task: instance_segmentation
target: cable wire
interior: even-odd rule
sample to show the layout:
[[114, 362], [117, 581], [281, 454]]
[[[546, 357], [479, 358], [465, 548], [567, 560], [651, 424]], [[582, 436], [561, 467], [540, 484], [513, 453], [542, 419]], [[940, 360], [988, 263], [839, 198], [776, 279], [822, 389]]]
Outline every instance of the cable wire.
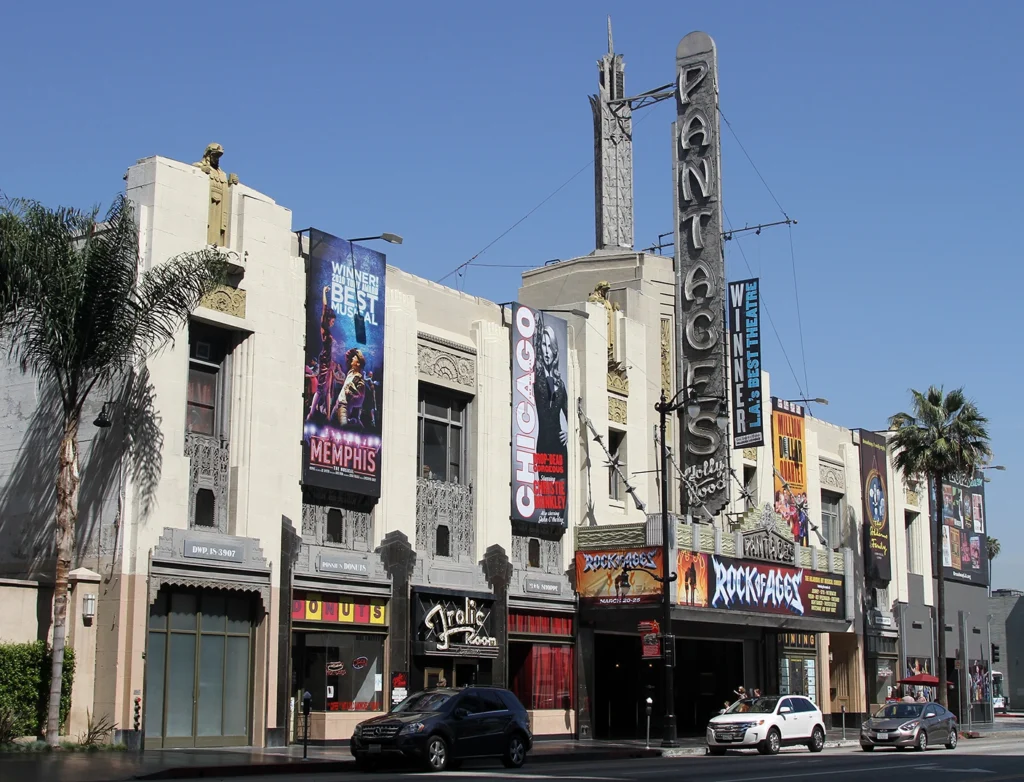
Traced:
[[739, 138], [730, 122], [719, 107], [719, 114], [726, 124], [740, 148], [770, 195], [785, 218], [790, 219], [788, 215], [764, 178]]

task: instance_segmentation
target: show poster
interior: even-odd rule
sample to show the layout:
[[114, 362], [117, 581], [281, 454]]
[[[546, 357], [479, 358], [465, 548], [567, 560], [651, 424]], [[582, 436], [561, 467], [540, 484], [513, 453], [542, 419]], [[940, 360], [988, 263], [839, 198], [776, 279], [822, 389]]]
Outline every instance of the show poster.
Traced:
[[737, 449], [764, 445], [763, 421], [762, 374], [759, 305], [759, 279], [755, 278], [729, 284], [730, 345], [733, 416], [733, 447]]
[[889, 488], [887, 473], [886, 439], [877, 433], [860, 429], [860, 472], [863, 483], [862, 491], [863, 515], [867, 538], [866, 557], [867, 573], [871, 578], [886, 582], [892, 578], [890, 551]]
[[805, 424], [804, 407], [772, 396], [772, 425], [774, 453], [774, 476], [775, 510], [789, 526], [796, 545], [807, 546], [809, 535], [809, 521], [806, 491]]
[[818, 618], [845, 619], [845, 588], [843, 575], [702, 554], [711, 562], [708, 570], [710, 601], [709, 608]]
[[[941, 509], [942, 567], [946, 579], [981, 585], [988, 585], [988, 570], [984, 483], [983, 475], [979, 470], [968, 484], [948, 480], [943, 482]], [[933, 508], [939, 507], [934, 482], [929, 481], [929, 490]], [[937, 524], [936, 515], [933, 511], [932, 524]]]
[[663, 576], [663, 556], [661, 547], [648, 547], [637, 549], [621, 549], [586, 551], [576, 551], [576, 590], [582, 604], [601, 606], [634, 605], [657, 603], [662, 599], [662, 584], [657, 580]]
[[306, 300], [305, 374], [303, 451], [303, 485], [379, 498], [380, 494], [381, 443], [385, 310], [385, 255], [317, 230], [310, 229]]
[[511, 419], [512, 477], [511, 518], [514, 529], [522, 534], [560, 536], [567, 527], [567, 468], [569, 435], [567, 377], [567, 324], [564, 320], [513, 302], [511, 329], [512, 413]]
[[709, 587], [709, 556], [704, 553], [680, 550], [677, 555], [677, 572], [678, 576], [677, 601], [680, 605], [690, 607], [707, 608], [710, 600]]

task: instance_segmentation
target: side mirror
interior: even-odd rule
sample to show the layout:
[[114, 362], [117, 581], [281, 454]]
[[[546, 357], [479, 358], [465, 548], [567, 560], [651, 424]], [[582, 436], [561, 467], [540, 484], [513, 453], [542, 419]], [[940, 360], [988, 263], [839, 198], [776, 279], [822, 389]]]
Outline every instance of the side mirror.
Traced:
[[933, 711], [929, 711], [924, 714], [924, 719], [932, 718], [936, 716], [936, 713]]
[[453, 717], [460, 720], [465, 718], [469, 715], [469, 711], [465, 708], [460, 707], [455, 709], [453, 713]]
[[791, 707], [784, 706], [779, 709], [779, 714], [784, 714], [791, 713], [792, 711]]
[[724, 709], [720, 709], [718, 712], [719, 715], [725, 714], [726, 710]]

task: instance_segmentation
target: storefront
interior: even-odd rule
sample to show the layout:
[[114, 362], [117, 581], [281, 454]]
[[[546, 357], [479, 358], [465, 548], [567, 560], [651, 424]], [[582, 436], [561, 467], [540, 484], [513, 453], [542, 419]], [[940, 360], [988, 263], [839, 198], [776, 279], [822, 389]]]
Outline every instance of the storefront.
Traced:
[[813, 633], [787, 633], [778, 634], [779, 664], [779, 694], [802, 694], [818, 704], [817, 673], [817, 635]]
[[412, 654], [409, 675], [410, 691], [417, 691], [434, 687], [457, 687], [492, 684], [494, 680], [494, 667], [499, 654], [499, 643], [495, 635], [497, 621], [495, 600], [493, 594], [414, 586], [412, 597]]

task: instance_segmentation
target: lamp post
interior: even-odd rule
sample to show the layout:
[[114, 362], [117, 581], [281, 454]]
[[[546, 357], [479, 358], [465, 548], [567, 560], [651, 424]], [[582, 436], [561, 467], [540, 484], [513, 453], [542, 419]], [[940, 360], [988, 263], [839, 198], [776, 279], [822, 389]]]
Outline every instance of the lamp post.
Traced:
[[360, 237], [348, 240], [351, 242], [357, 242], [375, 240], [382, 240], [394, 244], [401, 245], [403, 242], [403, 237], [393, 233], [384, 232], [380, 235], [364, 237]]
[[804, 403], [815, 403], [827, 406], [829, 403], [827, 399], [818, 397], [820, 398], [804, 398], [788, 399], [783, 401], [794, 403], [801, 402]]
[[[724, 397], [698, 397], [691, 388], [683, 388], [671, 399], [667, 399], [664, 389], [655, 408], [659, 415], [659, 425], [661, 449], [661, 509], [663, 576], [659, 579], [662, 587], [662, 623], [663, 688], [665, 695], [665, 711], [663, 719], [663, 738], [661, 746], [667, 748], [678, 747], [677, 723], [674, 707], [674, 634], [672, 628], [672, 606], [670, 585], [678, 577], [671, 567], [670, 558], [669, 484], [668, 478], [669, 452], [667, 441], [667, 416], [687, 406], [691, 419], [698, 414], [701, 401], [717, 400], [721, 403], [718, 419], [720, 427], [724, 418], [727, 422], [728, 418]], [[685, 480], [681, 495], [681, 510], [686, 514], [688, 501]], [[684, 400], [678, 400], [679, 395], [684, 395]]]

